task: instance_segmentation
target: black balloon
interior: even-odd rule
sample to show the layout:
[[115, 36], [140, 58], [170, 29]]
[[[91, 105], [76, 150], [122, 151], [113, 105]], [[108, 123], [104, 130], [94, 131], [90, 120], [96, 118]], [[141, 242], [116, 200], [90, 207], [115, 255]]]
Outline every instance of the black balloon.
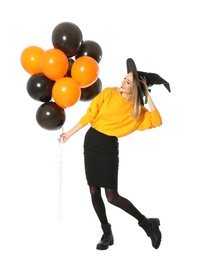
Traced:
[[52, 89], [55, 82], [55, 81], [52, 80], [48, 78], [42, 73], [38, 73], [31, 76], [27, 82], [27, 86], [26, 84], [28, 94], [35, 100], [43, 102], [47, 102], [51, 100], [52, 96]]
[[52, 42], [54, 47], [59, 49], [63, 51], [67, 56], [69, 58], [75, 55], [78, 51], [83, 41], [83, 37], [82, 33], [80, 29], [76, 24], [69, 22], [62, 22], [55, 27], [52, 33]]
[[71, 68], [74, 62], [75, 61], [71, 58], [68, 59], [69, 64], [67, 72], [65, 76], [66, 77], [71, 77]]
[[80, 100], [83, 101], [89, 101], [93, 99], [95, 97], [101, 92], [102, 88], [102, 83], [99, 77], [92, 85], [86, 88], [81, 88], [81, 95]]
[[100, 46], [97, 42], [90, 40], [86, 40], [85, 42], [84, 40], [80, 48], [75, 57], [76, 58], [78, 58], [82, 56], [89, 56], [96, 60], [98, 64], [102, 58], [102, 50]]
[[57, 105], [55, 102], [49, 101], [51, 102], [46, 102], [41, 105], [38, 109], [36, 113], [36, 119], [38, 124], [43, 128], [47, 130], [59, 130], [63, 125], [66, 119], [66, 117], [65, 110]]

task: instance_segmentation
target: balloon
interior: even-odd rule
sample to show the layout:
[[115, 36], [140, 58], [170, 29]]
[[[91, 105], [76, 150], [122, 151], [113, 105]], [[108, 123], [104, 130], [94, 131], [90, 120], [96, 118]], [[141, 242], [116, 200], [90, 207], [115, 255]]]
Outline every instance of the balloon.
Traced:
[[39, 73], [31, 76], [27, 82], [27, 91], [30, 96], [31, 97], [35, 100], [43, 102], [47, 102], [51, 100], [52, 96], [52, 88], [55, 82], [46, 77], [43, 73]]
[[49, 101], [51, 102], [46, 102], [41, 105], [38, 109], [36, 113], [36, 119], [38, 124], [43, 128], [47, 130], [59, 130], [63, 125], [66, 119], [66, 115], [64, 109], [61, 108], [54, 102]]
[[22, 66], [25, 70], [27, 72], [32, 75], [37, 73], [41, 73], [42, 71], [41, 67], [40, 66], [40, 61], [41, 57], [44, 52], [44, 51], [41, 47], [35, 46], [29, 46], [22, 51], [21, 56], [21, 62]]
[[52, 90], [52, 96], [54, 100], [60, 107], [65, 108], [72, 106], [79, 100], [81, 93], [81, 89], [79, 83], [70, 77], [64, 77], [55, 82], [55, 83]]
[[87, 56], [84, 56], [77, 58], [74, 62], [71, 69], [71, 74], [72, 78], [79, 82], [81, 88], [87, 87], [91, 85], [96, 81], [98, 77], [99, 71], [98, 63], [91, 57]]
[[63, 51], [67, 56], [68, 58], [73, 56], [76, 54], [80, 47], [83, 41], [83, 37], [82, 33], [80, 29], [76, 24], [69, 22], [64, 22], [59, 24], [54, 28], [54, 29], [52, 33], [52, 42], [54, 47], [59, 49]]
[[99, 77], [92, 85], [86, 88], [82, 88], [81, 91], [81, 95], [80, 100], [83, 101], [89, 101], [91, 100], [101, 92], [102, 88], [102, 83]]
[[41, 61], [41, 68], [43, 72], [49, 79], [53, 80], [57, 80], [63, 77], [66, 73], [68, 69], [69, 63], [68, 64], [68, 59], [65, 53], [58, 49], [54, 48], [53, 48], [46, 51], [42, 54]]
[[82, 56], [89, 56], [93, 58], [98, 62], [96, 63], [99, 63], [102, 57], [102, 50], [100, 46], [97, 42], [91, 40], [88, 40], [84, 41], [76, 55], [75, 58], [78, 58]]

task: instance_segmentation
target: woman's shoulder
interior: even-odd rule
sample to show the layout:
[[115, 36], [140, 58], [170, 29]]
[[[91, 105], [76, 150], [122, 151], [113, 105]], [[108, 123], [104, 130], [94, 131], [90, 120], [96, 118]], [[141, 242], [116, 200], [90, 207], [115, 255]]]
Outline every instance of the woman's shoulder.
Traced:
[[102, 92], [103, 92], [103, 96], [106, 98], [110, 98], [109, 97], [111, 98], [116, 96], [118, 92], [116, 87], [108, 87], [104, 88]]

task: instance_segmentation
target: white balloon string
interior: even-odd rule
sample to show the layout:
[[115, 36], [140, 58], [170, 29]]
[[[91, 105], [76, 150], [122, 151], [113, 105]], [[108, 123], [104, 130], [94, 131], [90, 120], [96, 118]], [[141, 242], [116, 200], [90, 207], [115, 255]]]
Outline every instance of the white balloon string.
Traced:
[[[58, 220], [61, 220], [62, 216], [62, 206], [61, 208], [62, 200], [62, 174], [63, 158], [63, 143], [61, 140], [58, 144], [57, 151], [57, 158], [56, 163], [58, 179], [59, 190], [58, 203]], [[62, 127], [62, 134], [64, 130], [63, 129]]]

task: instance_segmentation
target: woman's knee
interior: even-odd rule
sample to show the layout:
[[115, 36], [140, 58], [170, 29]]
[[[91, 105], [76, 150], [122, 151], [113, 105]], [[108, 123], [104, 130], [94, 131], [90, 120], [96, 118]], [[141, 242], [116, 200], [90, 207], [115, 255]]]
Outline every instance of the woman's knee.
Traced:
[[107, 200], [110, 204], [116, 205], [117, 199], [119, 195], [118, 194], [116, 190], [110, 189], [105, 189], [105, 192]]

